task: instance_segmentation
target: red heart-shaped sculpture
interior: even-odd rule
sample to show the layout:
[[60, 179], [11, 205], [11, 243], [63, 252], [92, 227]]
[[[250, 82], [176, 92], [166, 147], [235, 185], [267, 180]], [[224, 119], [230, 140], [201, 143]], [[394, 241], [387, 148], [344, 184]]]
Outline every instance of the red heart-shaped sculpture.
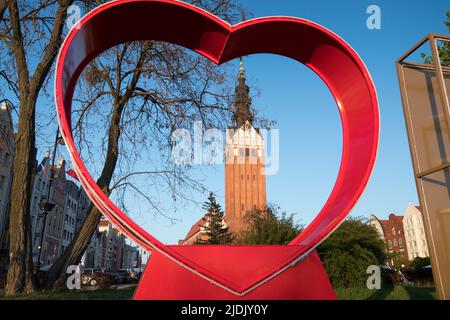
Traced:
[[[343, 221], [357, 201], [367, 184], [375, 162], [378, 144], [379, 124], [378, 106], [375, 88], [368, 71], [355, 51], [338, 36], [321, 26], [306, 20], [287, 17], [274, 17], [254, 19], [232, 26], [215, 16], [191, 5], [171, 0], [122, 0], [109, 2], [97, 8], [84, 17], [69, 33], [62, 47], [57, 61], [55, 83], [55, 99], [61, 133], [69, 150], [74, 168], [83, 187], [92, 201], [106, 217], [131, 239], [147, 250], [155, 250], [189, 270], [237, 295], [245, 294], [271, 277], [280, 273], [307, 255]], [[224, 63], [240, 56], [262, 53], [276, 54], [291, 58], [311, 68], [326, 84], [334, 96], [339, 109], [343, 130], [343, 145], [342, 160], [337, 180], [330, 196], [320, 213], [301, 234], [256, 272], [243, 272], [235, 277], [217, 270], [209, 270], [182, 250], [166, 246], [145, 231], [120, 210], [105, 196], [87, 170], [74, 144], [71, 127], [71, 105], [75, 85], [84, 67], [102, 52], [118, 44], [140, 40], [166, 41], [188, 48], [219, 64]]]

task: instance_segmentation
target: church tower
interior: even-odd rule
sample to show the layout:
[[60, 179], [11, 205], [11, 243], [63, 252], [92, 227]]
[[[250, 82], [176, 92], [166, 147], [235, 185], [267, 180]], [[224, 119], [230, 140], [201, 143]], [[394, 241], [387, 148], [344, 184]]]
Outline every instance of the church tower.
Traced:
[[248, 212], [255, 208], [263, 210], [266, 206], [266, 179], [264, 169], [264, 141], [258, 129], [253, 127], [254, 116], [251, 109], [251, 99], [249, 95], [249, 88], [246, 84], [245, 71], [242, 57], [241, 59], [237, 85], [235, 91], [234, 111], [232, 117], [232, 126], [227, 128], [226, 133], [226, 137], [225, 156], [226, 160], [225, 167], [225, 220], [231, 232], [236, 233], [245, 230], [247, 226], [245, 217]]

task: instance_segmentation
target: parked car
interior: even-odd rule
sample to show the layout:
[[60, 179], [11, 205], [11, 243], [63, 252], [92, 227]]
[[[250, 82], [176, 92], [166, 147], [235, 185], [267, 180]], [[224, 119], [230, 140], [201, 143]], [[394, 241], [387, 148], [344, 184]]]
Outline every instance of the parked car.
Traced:
[[118, 284], [125, 284], [131, 282], [131, 278], [129, 272], [125, 269], [121, 269], [115, 272], [116, 280]]

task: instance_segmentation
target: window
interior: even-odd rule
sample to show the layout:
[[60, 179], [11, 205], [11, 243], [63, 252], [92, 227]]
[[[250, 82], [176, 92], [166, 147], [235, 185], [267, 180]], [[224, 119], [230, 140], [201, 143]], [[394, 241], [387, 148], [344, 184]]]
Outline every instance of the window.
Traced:
[[415, 239], [413, 242], [413, 246], [416, 247], [417, 247], [417, 243]]
[[241, 180], [243, 180], [243, 174], [241, 174]]
[[392, 230], [392, 234], [395, 235], [396, 235], [396, 231], [394, 227]]
[[255, 175], [253, 173], [253, 181], [255, 181]]
[[388, 247], [391, 248], [392, 248], [392, 241], [390, 240], [388, 240]]
[[395, 239], [394, 238], [393, 243], [394, 247], [397, 247], [397, 240]]
[[403, 248], [403, 243], [402, 239], [399, 239], [399, 247], [402, 248]]
[[243, 203], [241, 207], [242, 209], [240, 210], [244, 211], [244, 205]]

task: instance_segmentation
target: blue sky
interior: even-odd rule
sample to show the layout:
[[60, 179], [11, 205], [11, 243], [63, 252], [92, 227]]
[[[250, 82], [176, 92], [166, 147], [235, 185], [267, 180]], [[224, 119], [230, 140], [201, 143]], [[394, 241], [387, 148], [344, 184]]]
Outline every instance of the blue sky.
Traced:
[[[358, 52], [372, 75], [378, 92], [381, 120], [381, 131], [378, 157], [375, 169], [367, 189], [352, 212], [352, 216], [367, 216], [373, 213], [383, 218], [392, 212], [402, 214], [409, 202], [418, 203], [404, 122], [395, 66], [395, 61], [427, 33], [448, 33], [443, 21], [450, 6], [447, 1], [315, 1], [280, 0], [276, 1], [244, 0], [245, 7], [253, 13], [253, 17], [284, 15], [305, 18], [332, 30], [344, 39]], [[280, 170], [278, 174], [267, 178], [268, 200], [277, 204], [288, 213], [296, 213], [297, 220], [308, 224], [320, 210], [332, 189], [339, 168], [341, 141], [341, 129], [337, 109], [331, 95], [318, 77], [305, 67], [285, 58], [267, 55], [257, 55], [245, 58], [249, 84], [259, 90], [260, 94], [254, 98], [254, 105], [265, 117], [278, 121], [276, 126], [280, 131]], [[170, 227], [163, 222], [148, 221], [144, 224], [151, 228], [164, 242], [174, 242], [187, 231], [200, 215], [196, 210], [187, 210], [183, 215], [183, 222]], [[205, 183], [218, 193], [219, 200], [223, 203], [224, 182], [223, 168], [211, 168], [211, 172]], [[366, 27], [367, 7], [373, 3], [381, 8], [381, 30], [370, 30]]]
[[[409, 202], [418, 203], [404, 122], [395, 66], [395, 61], [427, 33], [449, 33], [444, 24], [445, 12], [450, 9], [448, 1], [440, 0], [426, 1], [368, 1], [352, 0], [336, 1], [314, 0], [243, 0], [244, 6], [256, 17], [283, 15], [305, 18], [320, 24], [336, 33], [349, 43], [360, 55], [372, 75], [378, 92], [381, 120], [381, 131], [378, 157], [375, 169], [368, 187], [352, 212], [352, 216], [366, 216], [373, 214], [383, 218], [392, 212], [402, 214]], [[338, 171], [341, 153], [342, 136], [338, 110], [332, 97], [323, 83], [313, 72], [296, 62], [282, 57], [267, 55], [256, 55], [245, 58], [248, 82], [251, 87], [258, 89], [259, 94], [253, 98], [253, 105], [263, 117], [277, 121], [275, 128], [280, 129], [280, 169], [277, 175], [267, 177], [267, 191], [268, 201], [277, 204], [287, 213], [296, 213], [297, 220], [305, 224], [309, 223], [321, 209], [333, 187]], [[165, 212], [182, 221], [172, 224], [165, 219], [152, 214], [138, 202], [128, 197], [129, 206], [137, 213], [132, 215], [138, 223], [165, 243], [176, 243], [204, 213], [199, 205], [185, 206], [177, 213]], [[206, 186], [217, 194], [219, 202], [224, 203], [224, 166], [203, 167], [193, 170], [193, 177], [202, 179]], [[381, 8], [381, 30], [370, 30], [366, 27], [367, 7], [374, 4]], [[194, 194], [195, 199], [201, 203], [207, 198], [207, 194]], [[40, 158], [46, 148], [41, 146], [39, 152]], [[232, 61], [237, 73], [237, 63]]]

